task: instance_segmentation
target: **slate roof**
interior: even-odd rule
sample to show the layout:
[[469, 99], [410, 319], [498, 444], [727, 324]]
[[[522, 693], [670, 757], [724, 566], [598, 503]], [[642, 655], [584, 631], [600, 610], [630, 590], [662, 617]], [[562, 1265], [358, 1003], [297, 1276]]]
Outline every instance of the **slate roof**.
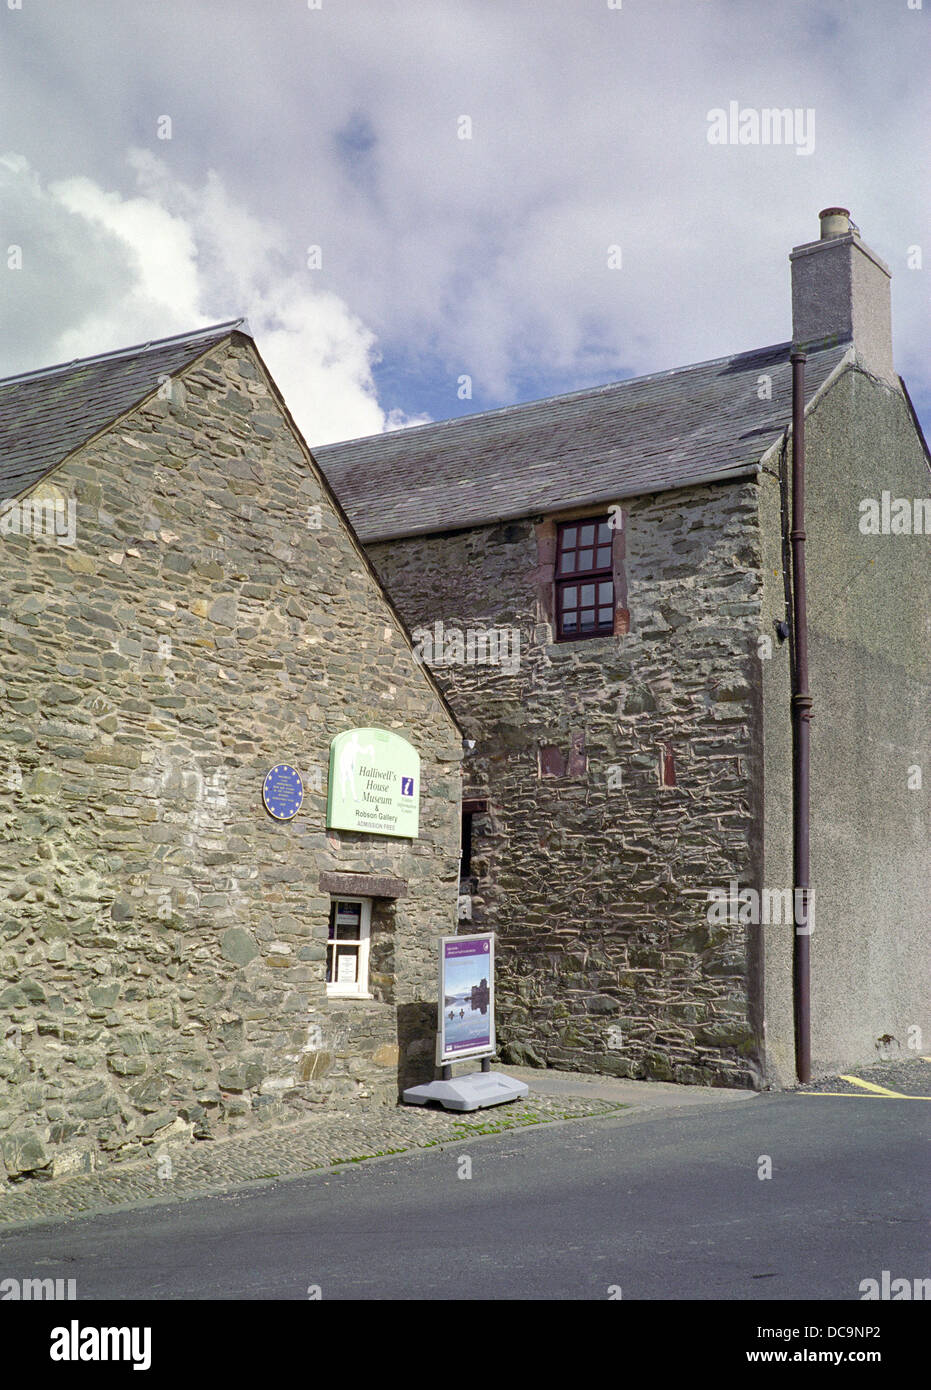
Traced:
[[243, 318], [189, 333], [0, 380], [0, 499], [15, 498], [27, 490], [74, 451], [157, 389], [163, 375], [174, 375], [235, 330], [250, 332]]
[[[313, 449], [314, 454], [363, 542], [437, 532], [582, 506], [749, 472], [791, 420], [791, 343], [782, 344], [556, 397]], [[850, 347], [834, 343], [807, 352], [806, 396], [809, 401]], [[772, 399], [759, 400], [758, 378], [764, 374], [772, 377]]]

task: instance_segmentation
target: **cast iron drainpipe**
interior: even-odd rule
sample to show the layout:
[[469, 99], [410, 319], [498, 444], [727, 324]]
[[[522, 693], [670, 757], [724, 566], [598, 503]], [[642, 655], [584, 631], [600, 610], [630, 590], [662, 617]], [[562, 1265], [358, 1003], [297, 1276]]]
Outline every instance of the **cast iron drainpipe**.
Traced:
[[801, 348], [791, 351], [793, 440], [792, 455], [792, 528], [790, 532], [793, 582], [793, 619], [796, 657], [794, 690], [792, 694], [793, 742], [793, 844], [794, 904], [793, 975], [796, 1070], [800, 1084], [811, 1080], [810, 1009], [810, 727], [812, 700], [809, 690], [807, 601], [805, 559], [805, 363], [808, 355]]

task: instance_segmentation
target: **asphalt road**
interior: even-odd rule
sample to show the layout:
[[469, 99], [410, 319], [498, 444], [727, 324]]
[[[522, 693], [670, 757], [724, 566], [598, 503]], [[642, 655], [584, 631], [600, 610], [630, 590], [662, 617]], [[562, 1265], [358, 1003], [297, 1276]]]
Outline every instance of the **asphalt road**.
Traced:
[[[789, 1093], [757, 1096], [742, 1103], [552, 1125], [328, 1171], [224, 1195], [58, 1224], [19, 1228], [0, 1237], [0, 1277], [76, 1279], [78, 1299], [303, 1300], [318, 1288], [323, 1299], [608, 1299], [619, 1287], [623, 1300], [859, 1299], [862, 1279], [930, 1277], [928, 1154], [931, 1101]], [[773, 1177], [760, 1179], [767, 1156]]]

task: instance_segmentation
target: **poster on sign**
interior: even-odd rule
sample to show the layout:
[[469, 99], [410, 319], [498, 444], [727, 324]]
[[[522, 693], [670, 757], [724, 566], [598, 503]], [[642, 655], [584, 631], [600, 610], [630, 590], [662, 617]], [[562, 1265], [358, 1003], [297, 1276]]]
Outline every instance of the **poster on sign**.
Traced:
[[468, 936], [442, 937], [440, 943], [439, 993], [439, 1021], [437, 1047], [437, 1062], [442, 1065], [457, 1060], [492, 1055], [495, 1051], [494, 1000], [494, 939], [493, 932]]

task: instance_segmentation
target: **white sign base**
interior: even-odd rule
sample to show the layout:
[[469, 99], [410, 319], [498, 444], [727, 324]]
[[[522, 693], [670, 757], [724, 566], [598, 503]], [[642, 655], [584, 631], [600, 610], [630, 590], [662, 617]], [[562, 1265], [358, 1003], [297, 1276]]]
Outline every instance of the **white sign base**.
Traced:
[[473, 1073], [446, 1080], [438, 1080], [406, 1089], [402, 1095], [403, 1102], [410, 1104], [425, 1105], [431, 1101], [436, 1101], [447, 1109], [457, 1111], [469, 1111], [523, 1098], [530, 1092], [526, 1083], [497, 1072], [490, 1071]]

